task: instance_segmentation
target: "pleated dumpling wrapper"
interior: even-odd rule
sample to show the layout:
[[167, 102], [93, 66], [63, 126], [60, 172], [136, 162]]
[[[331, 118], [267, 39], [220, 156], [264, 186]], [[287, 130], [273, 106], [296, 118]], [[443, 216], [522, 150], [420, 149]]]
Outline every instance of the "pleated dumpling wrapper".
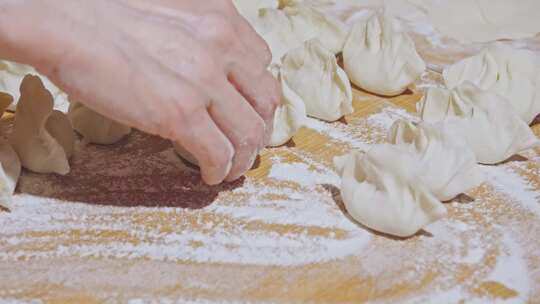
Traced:
[[294, 32], [301, 41], [305, 41], [317, 38], [325, 48], [335, 54], [340, 53], [343, 49], [346, 40], [349, 33], [347, 26], [339, 20], [327, 14], [308, 5], [297, 3], [297, 4], [286, 6], [283, 10], [290, 20]]
[[268, 44], [272, 54], [272, 63], [276, 64], [280, 64], [283, 56], [289, 51], [299, 47], [306, 41], [313, 39], [318, 38], [322, 45], [334, 54], [341, 52], [348, 34], [347, 28], [342, 22], [315, 9], [305, 5], [299, 4], [300, 5], [287, 6], [284, 10], [268, 8], [260, 8], [258, 18], [252, 20], [252, 24], [256, 30]]
[[44, 76], [39, 74], [33, 67], [18, 63], [8, 61], [0, 60], [0, 91], [3, 91], [13, 96], [15, 102], [10, 105], [9, 110], [15, 110], [17, 101], [19, 100], [20, 94], [19, 90], [20, 84], [25, 75], [30, 74], [39, 76], [43, 82], [45, 86], [53, 96], [55, 108], [63, 111], [67, 111], [68, 102], [67, 99], [67, 94], [63, 92]]
[[417, 80], [426, 69], [426, 65], [417, 52], [414, 43], [395, 18], [385, 14], [377, 13], [367, 19], [360, 21], [354, 25], [343, 49], [343, 60], [345, 70], [353, 83], [366, 91], [386, 96], [392, 96], [400, 94], [406, 90], [411, 84]]
[[527, 124], [531, 123], [540, 112], [540, 56], [533, 51], [521, 49], [515, 49], [505, 45], [498, 43], [483, 50], [478, 54], [458, 62], [446, 68], [443, 73], [444, 82], [448, 88], [453, 88], [466, 81], [470, 81], [479, 87], [485, 90], [491, 90], [506, 98], [511, 104], [520, 116]]
[[290, 51], [283, 59], [283, 63], [281, 67], [281, 76], [286, 85], [303, 100], [306, 108], [307, 115], [327, 121], [335, 121], [348, 114], [353, 113], [352, 100], [352, 87], [346, 74], [338, 65], [335, 56], [329, 51], [322, 46], [318, 39], [313, 39], [304, 43], [302, 47]]
[[446, 209], [442, 204], [429, 190], [418, 177], [419, 159], [407, 149], [396, 145], [381, 144], [373, 146], [368, 152], [353, 152], [348, 155], [334, 158], [334, 163], [341, 175], [341, 196], [347, 210], [352, 217], [360, 223], [374, 230], [400, 237], [412, 236], [425, 226], [443, 217], [446, 213]]
[[249, 21], [250, 21], [257, 17], [260, 9], [265, 8], [273, 8], [277, 9], [279, 6], [279, 0], [232, 0], [233, 3], [240, 14]]
[[[0, 138], [0, 206], [8, 207], [16, 187], [17, 182], [21, 172], [21, 164], [17, 154], [6, 140]], [[0, 92], [0, 118], [1, 118], [5, 110], [11, 103], [13, 99], [10, 95]]]
[[63, 175], [69, 173], [70, 169], [68, 161], [73, 151], [75, 140], [75, 135], [68, 118], [61, 112], [53, 110], [53, 98], [50, 92], [46, 89], [38, 76], [28, 75], [23, 78], [20, 88], [20, 98], [17, 106], [13, 130], [9, 138], [10, 142], [20, 158], [23, 167], [38, 173], [57, 173]]
[[75, 131], [82, 135], [85, 142], [106, 145], [113, 144], [119, 141], [126, 136], [130, 134], [132, 129], [129, 127], [116, 122], [92, 110], [80, 103], [76, 102], [71, 102], [68, 113], [68, 116]]
[[288, 142], [305, 123], [306, 119], [306, 109], [303, 101], [287, 84], [283, 79], [278, 67], [273, 68], [272, 73], [278, 80], [281, 84], [281, 103], [277, 108], [274, 115], [273, 130], [270, 140], [269, 146], [274, 147], [282, 145]]
[[448, 201], [460, 194], [477, 187], [484, 181], [484, 177], [477, 163], [474, 152], [468, 147], [466, 142], [442, 123], [433, 125], [423, 122], [416, 124], [401, 118], [393, 124], [388, 134], [388, 141], [393, 144], [405, 146], [418, 155], [420, 160], [419, 177], [433, 194], [441, 201]]
[[538, 144], [538, 140], [528, 125], [524, 122], [505, 98], [493, 92], [481, 89], [469, 82], [465, 82], [451, 90], [440, 88], [429, 88], [423, 98], [418, 104], [418, 111], [424, 121], [433, 123], [442, 121], [446, 126], [464, 139], [475, 154], [478, 162], [484, 164], [497, 164], [509, 158], [515, 154], [521, 152]]

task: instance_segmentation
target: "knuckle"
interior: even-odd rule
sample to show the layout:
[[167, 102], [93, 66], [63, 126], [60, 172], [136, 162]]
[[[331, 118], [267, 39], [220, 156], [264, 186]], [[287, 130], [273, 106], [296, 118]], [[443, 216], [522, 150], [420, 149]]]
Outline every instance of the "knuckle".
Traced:
[[206, 36], [209, 41], [213, 43], [217, 44], [221, 46], [226, 46], [231, 44], [235, 42], [236, 36], [234, 27], [226, 16], [216, 13], [210, 13], [203, 17], [203, 28]]

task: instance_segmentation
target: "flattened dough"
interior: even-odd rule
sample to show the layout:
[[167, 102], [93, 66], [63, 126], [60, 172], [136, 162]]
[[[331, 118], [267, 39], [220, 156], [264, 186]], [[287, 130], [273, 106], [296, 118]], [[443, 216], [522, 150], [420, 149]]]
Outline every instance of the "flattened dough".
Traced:
[[341, 186], [341, 196], [348, 212], [355, 220], [372, 229], [385, 233], [401, 237], [405, 237], [413, 235], [425, 226], [446, 215], [446, 209], [442, 204], [417, 177], [419, 165], [417, 157], [407, 149], [395, 145], [383, 144], [373, 146], [367, 153], [361, 152], [354, 152], [346, 156], [338, 157], [334, 160], [335, 165], [342, 177]]
[[53, 98], [49, 91], [44, 87], [42, 82], [38, 76], [26, 75], [21, 84], [19, 102], [17, 106], [13, 131], [9, 138], [10, 142], [20, 158], [23, 167], [38, 173], [50, 173], [67, 174], [70, 170], [68, 159], [72, 151], [75, 138], [74, 132], [66, 115], [58, 111], [53, 111]]

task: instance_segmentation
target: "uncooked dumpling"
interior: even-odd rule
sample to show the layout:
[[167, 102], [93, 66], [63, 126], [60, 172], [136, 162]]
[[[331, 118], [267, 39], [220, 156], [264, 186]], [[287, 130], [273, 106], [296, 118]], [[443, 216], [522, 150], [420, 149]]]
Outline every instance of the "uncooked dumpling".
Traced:
[[393, 144], [403, 145], [419, 156], [419, 177], [433, 194], [441, 201], [449, 201], [458, 195], [478, 186], [483, 182], [484, 178], [477, 165], [475, 156], [472, 150], [467, 146], [466, 142], [442, 123], [434, 125], [423, 122], [417, 125], [407, 120], [400, 119], [393, 124], [388, 135], [388, 141]]
[[427, 225], [446, 215], [446, 209], [441, 203], [417, 177], [418, 175], [419, 162], [416, 156], [407, 149], [394, 145], [384, 144], [373, 146], [367, 153], [355, 152], [343, 157], [339, 157], [334, 160], [335, 164], [341, 175], [341, 196], [348, 212], [355, 220], [372, 229], [385, 233], [401, 237], [411, 236]]
[[501, 44], [497, 44], [485, 49], [477, 55], [467, 58], [445, 69], [443, 75], [445, 83], [449, 88], [453, 88], [465, 81], [470, 81], [479, 87], [486, 90], [491, 90], [507, 98], [512, 105], [521, 117], [527, 123], [531, 123], [540, 112], [540, 61], [537, 54], [531, 51], [515, 49]]
[[67, 174], [70, 170], [68, 159], [72, 151], [75, 138], [74, 132], [67, 117], [59, 111], [53, 111], [53, 97], [43, 84], [38, 76], [28, 75], [22, 81], [20, 89], [20, 98], [17, 106], [13, 131], [9, 139], [14, 149], [20, 157], [23, 167], [38, 173], [50, 173]]
[[424, 62], [417, 52], [413, 41], [403, 30], [396, 19], [387, 15], [375, 14], [366, 20], [360, 21], [354, 25], [343, 50], [344, 68], [353, 83], [366, 91], [387, 96], [397, 95], [405, 91], [424, 71], [426, 67]]
[[281, 68], [281, 76], [288, 87], [298, 95], [303, 100], [306, 107], [307, 115], [328, 121], [336, 121], [345, 115], [353, 112], [352, 101], [352, 89], [348, 78], [346, 74], [338, 65], [335, 56], [329, 51], [324, 48], [317, 39], [306, 41], [302, 47], [291, 51], [283, 58], [283, 64]]
[[292, 25], [293, 31], [301, 41], [305, 41], [317, 38], [325, 48], [335, 54], [341, 53], [346, 40], [349, 33], [346, 25], [339, 20], [327, 15], [320, 11], [307, 5], [299, 4], [295, 5], [287, 6], [283, 10], [289, 19]]
[[306, 117], [306, 109], [303, 101], [294, 91], [290, 89], [286, 82], [282, 79], [281, 75], [276, 75], [281, 84], [281, 103], [277, 108], [274, 115], [273, 132], [270, 139], [269, 146], [273, 147], [282, 145], [289, 141], [296, 132], [304, 125]]
[[[0, 205], [7, 206], [14, 191], [21, 171], [21, 163], [16, 153], [8, 142], [0, 137]], [[12, 100], [11, 95], [0, 92], [0, 118]]]
[[279, 0], [233, 0], [234, 5], [242, 16], [249, 20], [257, 17], [260, 9], [263, 8], [278, 8], [279, 4]]
[[276, 9], [261, 9], [259, 12], [259, 17], [254, 20], [252, 24], [257, 32], [266, 42], [271, 52], [273, 64], [281, 64], [282, 57], [290, 50], [301, 46], [303, 41], [300, 40], [293, 32], [292, 24], [283, 11]]
[[466, 82], [451, 90], [440, 88], [429, 88], [420, 103], [418, 109], [423, 120], [427, 122], [436, 122], [443, 121], [445, 125], [464, 138], [468, 145], [474, 152], [479, 163], [488, 164], [495, 164], [503, 161], [515, 154], [532, 147], [539, 142], [528, 126], [519, 116], [505, 98], [493, 92], [480, 89], [470, 82]]
[[126, 136], [131, 133], [131, 128], [116, 122], [88, 108], [82, 104], [77, 102], [71, 102], [67, 116], [71, 121], [72, 126], [78, 133], [82, 135], [85, 142], [106, 145], [113, 144], [119, 141]]
[[188, 151], [181, 145], [179, 143], [173, 142], [173, 147], [175, 151], [181, 158], [194, 165], [198, 166], [199, 164], [197, 159]]
[[[0, 90], [8, 93], [13, 96], [15, 102], [18, 102], [20, 96], [19, 89], [21, 82], [25, 75], [30, 74], [39, 76], [43, 82], [45, 87], [51, 92], [54, 100], [54, 108], [66, 112], [68, 106], [67, 95], [58, 88], [45, 77], [41, 75], [32, 67], [27, 65], [6, 61], [0, 60]], [[13, 103], [8, 109], [14, 111], [17, 103]]]

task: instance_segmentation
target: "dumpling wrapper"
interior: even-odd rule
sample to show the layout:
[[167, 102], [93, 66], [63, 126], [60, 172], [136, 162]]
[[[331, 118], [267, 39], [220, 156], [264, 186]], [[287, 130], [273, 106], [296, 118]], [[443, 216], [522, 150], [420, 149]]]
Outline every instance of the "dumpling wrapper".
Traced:
[[258, 16], [260, 9], [265, 8], [279, 8], [279, 0], [233, 0], [233, 3], [240, 14], [249, 21]]
[[39, 76], [43, 82], [45, 87], [51, 92], [54, 100], [54, 108], [61, 111], [66, 112], [69, 104], [67, 100], [67, 94], [63, 92], [44, 76], [39, 74], [33, 67], [27, 65], [6, 61], [0, 60], [0, 90], [8, 93], [13, 96], [15, 102], [7, 109], [14, 111], [16, 107], [16, 102], [19, 100], [20, 94], [19, 90], [21, 82], [25, 75], [30, 74]]
[[269, 144], [270, 147], [274, 147], [282, 145], [288, 142], [305, 123], [307, 117], [305, 105], [303, 101], [287, 84], [283, 79], [279, 71], [274, 71], [273, 74], [277, 77], [281, 84], [281, 103], [277, 108], [274, 115], [273, 130]]
[[[7, 207], [15, 190], [17, 182], [21, 172], [21, 164], [17, 154], [6, 140], [0, 138], [0, 205]], [[13, 99], [10, 95], [0, 92], [0, 118], [11, 103]]]
[[400, 94], [406, 90], [411, 84], [417, 80], [426, 69], [426, 65], [417, 52], [414, 43], [395, 18], [390, 16], [377, 13], [365, 20], [357, 22], [353, 27], [343, 50], [343, 59], [345, 71], [353, 83], [364, 90], [381, 95], [392, 96]]
[[82, 135], [85, 142], [106, 145], [114, 144], [131, 133], [132, 129], [100, 114], [77, 102], [71, 102], [68, 113], [68, 116], [75, 131]]
[[416, 125], [409, 121], [401, 119], [393, 124], [388, 134], [388, 141], [393, 144], [406, 146], [413, 153], [417, 154], [419, 158], [419, 177], [431, 192], [441, 201], [448, 201], [465, 192], [478, 186], [484, 181], [484, 177], [477, 164], [474, 152], [468, 147], [466, 142], [442, 123], [433, 125], [423, 122]]
[[356, 152], [334, 159], [335, 165], [341, 175], [341, 196], [347, 210], [352, 217], [360, 223], [377, 231], [401, 237], [411, 236], [427, 225], [445, 216], [446, 210], [442, 204], [429, 190], [418, 177], [419, 162], [416, 156], [407, 149], [396, 145], [382, 144], [375, 145], [367, 152]]
[[327, 121], [335, 121], [348, 114], [353, 113], [352, 100], [352, 87], [346, 74], [338, 65], [335, 56], [321, 45], [317, 38], [316, 39], [305, 42], [303, 46], [289, 52], [283, 59], [283, 64], [281, 68], [281, 76], [288, 87], [298, 95], [303, 101], [306, 107], [307, 115]]
[[478, 54], [458, 62], [446, 68], [443, 73], [444, 81], [448, 88], [453, 88], [466, 81], [470, 81], [482, 89], [487, 90], [491, 90], [506, 98], [525, 122], [529, 125], [540, 112], [540, 60], [537, 54], [529, 50], [519, 49], [514, 49], [508, 46], [498, 43], [483, 50]]
[[9, 138], [10, 142], [20, 158], [23, 167], [38, 173], [57, 173], [65, 176], [70, 170], [68, 159], [72, 153], [75, 140], [75, 135], [68, 118], [62, 113], [58, 111], [53, 111], [53, 98], [50, 92], [46, 89], [38, 76], [28, 75], [23, 78], [20, 89], [20, 98], [17, 106], [13, 130]]
[[450, 129], [463, 138], [474, 152], [479, 163], [486, 164], [497, 164], [509, 158], [515, 154], [530, 148], [538, 144], [538, 140], [528, 125], [524, 122], [505, 98], [493, 92], [483, 90], [469, 82], [465, 82], [451, 90], [440, 88], [429, 88], [421, 101], [417, 105], [422, 120], [433, 123], [442, 121]]

